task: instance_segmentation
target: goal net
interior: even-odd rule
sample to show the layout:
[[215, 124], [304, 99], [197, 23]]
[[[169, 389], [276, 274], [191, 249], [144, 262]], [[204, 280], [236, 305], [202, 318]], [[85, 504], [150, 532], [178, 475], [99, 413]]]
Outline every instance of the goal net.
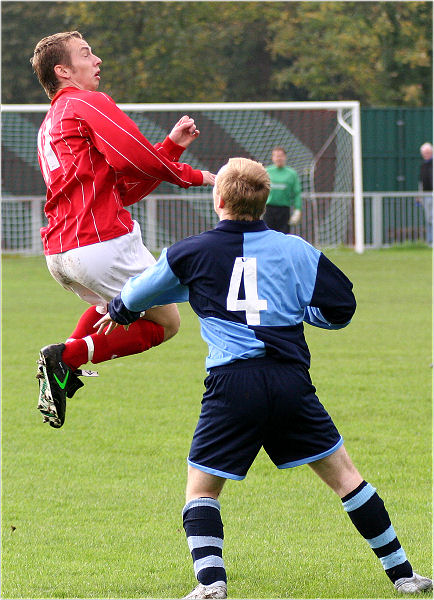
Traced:
[[[215, 172], [232, 156], [243, 156], [270, 165], [272, 148], [283, 146], [287, 154], [287, 164], [296, 170], [301, 180], [303, 205], [301, 222], [290, 232], [301, 236], [319, 249], [341, 245], [353, 247], [359, 252], [363, 252], [363, 215], [361, 173], [360, 111], [358, 102], [167, 104], [123, 104], [119, 105], [136, 123], [151, 143], [161, 142], [183, 113], [193, 116], [201, 135], [183, 154], [181, 160], [198, 169]], [[37, 161], [37, 131], [48, 109], [48, 105], [3, 105], [2, 110], [2, 164], [3, 182], [2, 219], [2, 252], [42, 252], [38, 229], [46, 223], [43, 209], [45, 188]], [[152, 251], [158, 251], [178, 240], [213, 227], [218, 220], [213, 210], [212, 190], [208, 188], [190, 188], [185, 190], [163, 182], [149, 197], [130, 208], [133, 217], [140, 222], [145, 245]]]

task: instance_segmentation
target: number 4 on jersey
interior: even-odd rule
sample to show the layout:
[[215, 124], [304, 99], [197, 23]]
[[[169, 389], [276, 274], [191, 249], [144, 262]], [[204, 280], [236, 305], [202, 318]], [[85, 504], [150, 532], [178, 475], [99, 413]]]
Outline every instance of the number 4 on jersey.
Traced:
[[[258, 298], [257, 274], [257, 263], [256, 258], [237, 257], [235, 260], [230, 282], [229, 290], [227, 298], [227, 311], [246, 311], [246, 321], [248, 325], [260, 325], [260, 310], [267, 310], [267, 300]], [[244, 279], [245, 299], [239, 299], [239, 294], [243, 273]]]

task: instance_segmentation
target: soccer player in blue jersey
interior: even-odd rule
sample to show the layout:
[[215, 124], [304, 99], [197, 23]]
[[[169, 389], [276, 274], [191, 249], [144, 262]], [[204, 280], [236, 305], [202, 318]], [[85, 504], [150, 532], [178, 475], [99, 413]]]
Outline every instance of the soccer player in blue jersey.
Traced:
[[188, 301], [200, 319], [202, 336], [209, 346], [206, 367], [209, 373], [206, 379], [201, 411], [188, 458], [188, 477], [183, 522], [199, 585], [185, 598], [227, 598], [227, 578], [222, 554], [223, 529], [218, 498], [226, 479], [240, 480], [244, 478], [262, 446], [276, 466], [282, 469], [308, 464], [341, 499], [344, 510], [380, 560], [385, 571], [399, 593], [415, 593], [432, 588], [432, 580], [415, 573], [398, 540], [383, 502], [372, 485], [363, 479], [345, 450], [342, 437], [317, 397], [309, 375], [310, 355], [303, 332], [303, 322], [326, 329], [339, 329], [348, 325], [356, 308], [351, 282], [325, 255], [300, 238], [270, 230], [261, 219], [270, 188], [269, 176], [263, 166], [246, 158], [232, 158], [218, 173], [214, 189], [214, 207], [221, 221], [213, 230], [185, 239], [164, 250], [156, 264], [127, 282], [121, 292], [109, 305], [109, 313], [96, 324], [99, 333], [108, 333], [119, 324], [126, 325], [139, 318], [141, 311], [160, 304]]

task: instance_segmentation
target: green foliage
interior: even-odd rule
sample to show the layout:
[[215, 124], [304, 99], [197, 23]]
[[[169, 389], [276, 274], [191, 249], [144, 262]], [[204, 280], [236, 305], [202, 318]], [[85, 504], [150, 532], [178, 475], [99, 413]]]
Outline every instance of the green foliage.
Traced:
[[432, 81], [431, 71], [432, 59], [432, 4], [424, 2], [297, 2], [282, 14], [282, 18], [271, 27], [275, 34], [270, 45], [275, 57], [289, 57], [292, 48], [292, 60], [281, 70], [272, 74], [277, 86], [283, 88], [289, 82], [306, 90], [307, 98], [314, 100], [355, 98], [365, 105], [387, 106], [400, 105], [419, 106], [430, 105]]
[[66, 31], [72, 29], [65, 7], [67, 3], [59, 2], [1, 2], [2, 32], [2, 103], [40, 103], [48, 100], [42, 88], [39, 84], [29, 62], [37, 42], [44, 37], [58, 31]]
[[[194, 585], [192, 566], [181, 522], [186, 470], [185, 460], [200, 408], [206, 347], [200, 337], [197, 319], [187, 305], [181, 305], [182, 330], [172, 340], [146, 353], [97, 365], [101, 377], [85, 380], [85, 385], [68, 404], [66, 423], [60, 431], [47, 427], [36, 409], [37, 385], [35, 378], [37, 352], [42, 345], [66, 339], [85, 305], [58, 285], [48, 274], [43, 257], [27, 258], [8, 257], [3, 259], [2, 449], [2, 598], [174, 598], [184, 596]], [[335, 333], [305, 327], [312, 354], [312, 377], [320, 397], [345, 438], [345, 444], [364, 477], [376, 487], [385, 502], [397, 532], [411, 562], [420, 573], [429, 575], [432, 568], [432, 467], [431, 344], [432, 252], [428, 248], [370, 251], [359, 256], [347, 250], [329, 251], [327, 255], [350, 276], [359, 305], [351, 326]], [[227, 482], [221, 498], [230, 598], [392, 598], [397, 596], [376, 557], [352, 526], [338, 499], [306, 466], [285, 471], [276, 470], [262, 451], [243, 482]]]
[[365, 105], [388, 106], [430, 106], [432, 102], [432, 2], [155, 2], [151, 1], [93, 2], [12, 2], [7, 0], [2, 3], [2, 81], [3, 103], [43, 102], [45, 97], [27, 61], [40, 37], [69, 28], [80, 30], [103, 61], [102, 89], [114, 97], [117, 102], [200, 102], [306, 100], [359, 100]]

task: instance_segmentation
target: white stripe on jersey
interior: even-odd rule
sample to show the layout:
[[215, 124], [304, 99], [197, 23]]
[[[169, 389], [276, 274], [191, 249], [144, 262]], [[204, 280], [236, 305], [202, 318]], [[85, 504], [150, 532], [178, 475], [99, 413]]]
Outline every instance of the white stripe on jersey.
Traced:
[[[117, 123], [111, 119], [105, 114], [94, 106], [82, 99], [75, 97], [74, 100], [85, 104], [91, 108], [96, 111], [102, 116], [137, 142], [147, 152], [156, 158], [160, 163], [165, 165], [172, 174], [180, 181], [187, 183], [192, 186], [192, 182], [181, 178], [178, 174], [168, 167], [161, 159], [158, 153], [154, 153], [151, 149], [147, 147], [138, 139], [129, 132], [122, 127]], [[94, 131], [95, 134], [103, 141], [107, 144], [121, 156], [130, 162], [133, 166], [146, 175], [155, 179], [159, 179], [156, 177], [151, 175], [142, 169], [137, 165], [131, 161], [120, 152], [102, 136], [98, 132]]]

